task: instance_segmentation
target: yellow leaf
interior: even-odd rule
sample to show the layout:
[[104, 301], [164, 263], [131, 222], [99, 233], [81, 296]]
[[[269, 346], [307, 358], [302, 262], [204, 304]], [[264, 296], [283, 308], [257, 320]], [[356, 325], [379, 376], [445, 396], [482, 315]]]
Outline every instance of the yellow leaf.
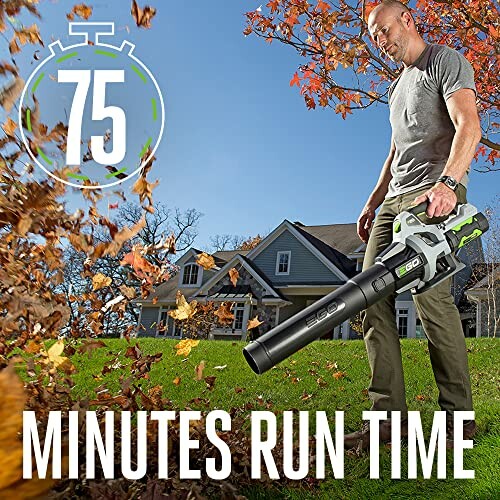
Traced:
[[53, 364], [53, 368], [58, 368], [64, 372], [69, 373], [76, 370], [75, 368], [67, 357], [61, 356], [64, 349], [64, 344], [63, 340], [58, 340], [47, 352], [48, 362]]
[[188, 303], [184, 296], [178, 290], [176, 300], [177, 309], [167, 312], [171, 317], [177, 320], [184, 320], [192, 318], [196, 311], [197, 303], [194, 299], [191, 303]]
[[258, 319], [258, 315], [254, 318], [248, 321], [247, 326], [247, 330], [250, 330], [262, 324], [263, 322]]
[[92, 277], [92, 280], [93, 290], [96, 291], [108, 286], [112, 284], [112, 280], [111, 278], [106, 276], [101, 273], [98, 273]]
[[231, 283], [236, 287], [237, 281], [239, 277], [239, 273], [235, 268], [231, 268], [228, 273], [230, 278]]
[[206, 270], [209, 270], [215, 267], [215, 261], [213, 257], [204, 252], [202, 252], [202, 253], [198, 255], [196, 259], [196, 263], [201, 266]]
[[197, 346], [199, 344], [199, 340], [187, 339], [182, 339], [175, 347], [177, 350], [177, 355], [182, 356], [188, 356], [192, 348]]

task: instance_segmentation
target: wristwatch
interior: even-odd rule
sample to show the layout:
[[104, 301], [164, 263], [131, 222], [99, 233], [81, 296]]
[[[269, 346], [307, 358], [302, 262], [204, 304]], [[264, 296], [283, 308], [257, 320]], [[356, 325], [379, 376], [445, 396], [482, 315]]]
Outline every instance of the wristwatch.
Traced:
[[457, 189], [459, 182], [452, 177], [450, 176], [441, 176], [438, 180], [437, 182], [441, 182], [454, 191]]

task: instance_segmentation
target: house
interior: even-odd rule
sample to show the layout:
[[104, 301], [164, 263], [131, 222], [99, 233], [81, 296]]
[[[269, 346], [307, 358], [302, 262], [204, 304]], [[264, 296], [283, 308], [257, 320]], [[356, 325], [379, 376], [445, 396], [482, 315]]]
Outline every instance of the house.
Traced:
[[476, 306], [472, 309], [473, 317], [473, 321], [471, 322], [472, 332], [476, 337], [486, 336], [491, 337], [497, 336], [500, 326], [500, 265], [496, 263], [475, 264], [471, 279], [465, 293], [466, 298]]
[[[229, 301], [236, 303], [232, 311], [235, 317], [232, 326], [213, 330], [210, 336], [215, 339], [246, 339], [248, 320], [256, 316], [264, 323], [259, 327], [259, 334], [264, 333], [327, 294], [335, 290], [361, 270], [365, 247], [358, 238], [355, 223], [311, 226], [285, 220], [251, 251], [219, 251], [214, 253], [215, 267], [207, 271], [197, 264], [196, 260], [201, 251], [191, 247], [176, 263], [180, 270], [176, 277], [158, 286], [154, 294], [140, 302], [141, 310], [137, 335], [178, 338], [182, 337], [182, 327], [168, 315], [168, 311], [176, 308], [176, 294], [178, 290], [189, 300], [222, 302]], [[410, 291], [399, 296], [396, 302], [396, 319], [400, 337], [425, 337], [417, 316]], [[351, 328], [350, 322], [346, 321], [323, 338], [342, 339], [358, 338], [358, 334]], [[240, 274], [236, 287], [231, 282], [227, 271], [235, 267]], [[463, 293], [458, 283], [467, 282], [466, 278], [457, 278], [454, 289]]]

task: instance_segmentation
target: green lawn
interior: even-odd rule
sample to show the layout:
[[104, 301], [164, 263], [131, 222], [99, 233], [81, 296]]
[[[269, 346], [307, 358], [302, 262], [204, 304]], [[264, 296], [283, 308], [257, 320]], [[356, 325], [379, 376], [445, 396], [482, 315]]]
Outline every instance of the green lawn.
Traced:
[[[279, 412], [290, 409], [327, 412], [333, 423], [335, 409], [345, 411], [345, 433], [359, 428], [362, 410], [370, 409], [366, 390], [370, 374], [363, 341], [317, 341], [260, 377], [253, 373], [242, 356], [243, 342], [202, 341], [191, 352], [188, 358], [177, 356], [174, 346], [178, 341], [151, 339], [138, 339], [143, 354], [164, 353], [161, 361], [153, 365], [149, 380], [142, 379], [137, 383], [145, 388], [161, 384], [165, 395], [180, 409], [186, 408], [207, 410], [247, 406], [247, 410], [269, 410]], [[369, 462], [367, 454], [360, 457], [345, 456], [345, 479], [327, 478], [312, 489], [283, 487], [276, 481], [276, 492], [257, 486], [242, 493], [251, 498], [339, 498], [343, 499], [400, 498], [480, 499], [494, 498], [500, 491], [500, 417], [499, 379], [500, 343], [494, 339], [472, 339], [467, 341], [478, 432], [473, 450], [464, 450], [464, 468], [475, 470], [475, 480], [453, 480], [453, 454], [447, 454], [448, 480], [437, 480], [435, 467], [432, 479], [390, 480], [390, 450], [382, 448], [380, 480], [369, 480]], [[434, 411], [439, 409], [437, 405], [437, 391], [430, 366], [426, 342], [421, 340], [404, 340], [402, 345], [409, 410], [420, 410], [424, 427], [429, 432]], [[118, 377], [128, 370], [119, 364], [110, 374], [101, 375], [103, 364], [119, 354], [118, 359], [122, 365], [130, 364], [131, 360], [123, 356], [128, 344], [121, 340], [105, 340], [107, 347], [95, 350], [91, 356], [76, 354], [71, 359], [79, 371], [75, 376], [74, 396], [95, 398], [94, 388], [105, 382], [118, 390]], [[214, 387], [210, 391], [204, 380], [195, 380], [195, 367], [203, 360], [205, 364], [203, 377], [216, 376]], [[403, 446], [402, 477], [407, 477], [407, 453]], [[178, 385], [172, 383], [176, 377], [181, 377]], [[311, 467], [310, 474], [314, 478], [315, 469]]]

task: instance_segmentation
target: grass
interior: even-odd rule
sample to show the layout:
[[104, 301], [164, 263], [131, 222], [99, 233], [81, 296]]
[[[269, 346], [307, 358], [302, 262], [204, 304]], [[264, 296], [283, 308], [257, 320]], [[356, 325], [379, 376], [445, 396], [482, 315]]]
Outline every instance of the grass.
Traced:
[[[229, 411], [233, 407], [248, 405], [248, 410], [269, 410], [279, 412], [286, 410], [326, 411], [333, 424], [335, 410], [344, 410], [345, 433], [359, 428], [362, 412], [370, 407], [366, 391], [370, 373], [363, 341], [317, 341], [260, 377], [253, 373], [242, 356], [243, 342], [201, 341], [185, 359], [175, 354], [175, 340], [138, 339], [143, 354], [164, 353], [161, 361], [152, 365], [150, 380], [142, 379], [136, 383], [145, 388], [161, 384], [164, 397], [168, 397], [178, 407], [205, 410], [221, 409]], [[434, 467], [432, 479], [424, 480], [419, 470], [419, 479], [390, 480], [390, 450], [382, 447], [380, 458], [380, 480], [369, 479], [369, 458], [367, 454], [360, 457], [345, 456], [345, 479], [336, 479], [328, 476], [313, 489], [282, 487], [277, 483], [275, 490], [263, 489], [258, 485], [242, 492], [251, 499], [283, 498], [290, 499], [320, 498], [361, 499], [382, 498], [393, 499], [404, 498], [493, 499], [500, 490], [498, 467], [500, 460], [500, 401], [498, 389], [499, 376], [500, 344], [496, 339], [468, 339], [469, 361], [478, 433], [473, 450], [464, 450], [464, 469], [475, 469], [475, 480], [453, 480], [453, 453], [447, 453], [447, 479], [437, 479]], [[429, 360], [426, 341], [412, 339], [401, 342], [409, 410], [420, 410], [424, 428], [429, 432], [438, 396]], [[107, 347], [94, 350], [90, 357], [86, 354], [75, 354], [71, 359], [79, 371], [74, 376], [74, 397], [95, 399], [94, 389], [105, 382], [113, 389], [119, 389], [119, 376], [126, 372], [126, 368], [119, 366], [106, 376], [101, 375], [102, 365], [115, 357], [124, 366], [132, 361], [124, 356], [127, 346], [126, 340], [105, 340]], [[203, 360], [205, 364], [203, 376], [216, 376], [213, 389], [209, 390], [205, 381], [195, 379], [195, 367]], [[403, 445], [401, 478], [407, 477], [407, 450]], [[179, 386], [172, 383], [177, 376], [181, 378]], [[311, 412], [311, 435], [315, 416]], [[314, 465], [308, 473], [314, 478]], [[215, 369], [226, 364], [224, 369]]]

